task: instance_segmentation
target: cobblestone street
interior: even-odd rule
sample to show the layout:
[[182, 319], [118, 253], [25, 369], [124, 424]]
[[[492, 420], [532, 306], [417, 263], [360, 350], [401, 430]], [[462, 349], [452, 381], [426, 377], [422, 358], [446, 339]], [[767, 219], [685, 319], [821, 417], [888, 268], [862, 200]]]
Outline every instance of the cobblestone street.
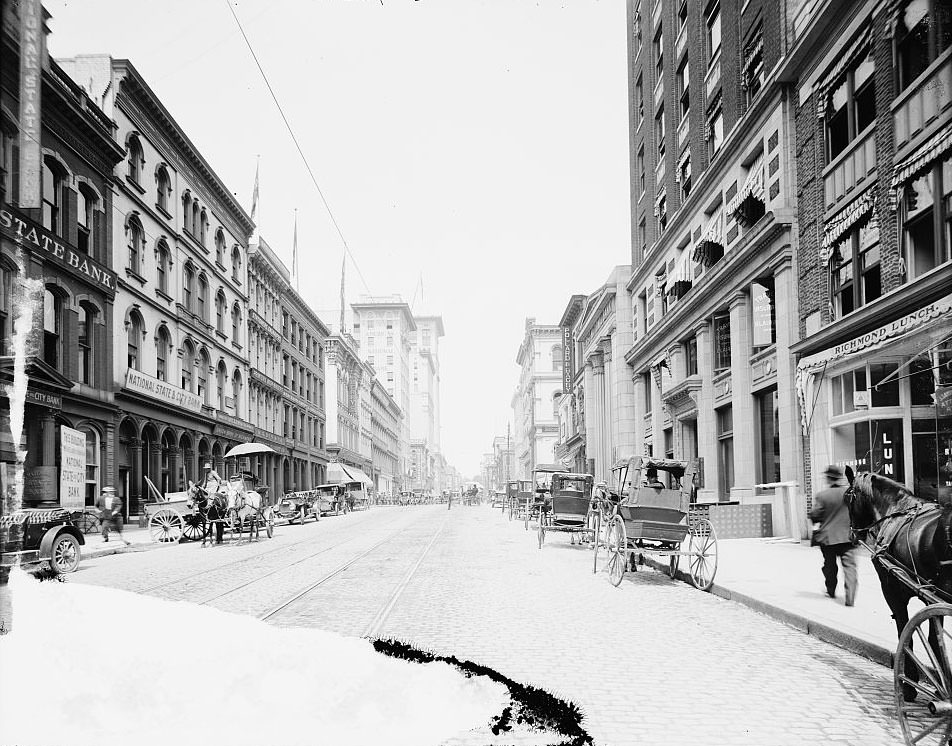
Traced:
[[534, 684], [576, 702], [586, 715], [584, 725], [599, 745], [618, 746], [662, 739], [669, 744], [893, 744], [900, 740], [893, 713], [890, 671], [795, 631], [739, 605], [705, 594], [646, 568], [627, 576], [619, 589], [613, 589], [604, 573], [592, 576], [592, 551], [569, 543], [568, 536], [550, 535], [540, 552], [534, 534], [487, 507], [383, 507], [299, 526], [279, 526], [272, 540], [202, 549], [194, 544], [88, 560], [69, 582], [106, 585], [265, 618], [277, 625], [308, 625], [359, 636], [396, 637], [433, 651], [483, 663], [520, 682]]

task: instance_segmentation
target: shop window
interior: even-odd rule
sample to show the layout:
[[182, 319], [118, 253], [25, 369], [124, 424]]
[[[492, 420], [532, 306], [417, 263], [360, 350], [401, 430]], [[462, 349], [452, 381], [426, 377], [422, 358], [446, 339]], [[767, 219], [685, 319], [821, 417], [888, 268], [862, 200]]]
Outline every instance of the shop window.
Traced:
[[945, 505], [952, 504], [952, 417], [912, 419], [912, 435], [913, 491], [920, 498], [937, 501]]
[[86, 452], [85, 460], [86, 464], [85, 491], [85, 506], [93, 506], [99, 494], [99, 478], [100, 450], [98, 433], [89, 426], [84, 426], [79, 429], [85, 434]]
[[143, 337], [143, 322], [141, 317], [137, 312], [133, 311], [129, 317], [129, 322], [127, 326], [127, 368], [135, 370], [141, 370], [140, 365], [140, 344]]
[[887, 364], [869, 364], [870, 393], [870, 407], [895, 407], [900, 405], [900, 381], [897, 374], [898, 364]]
[[62, 359], [61, 352], [61, 340], [63, 329], [63, 299], [60, 294], [47, 286], [44, 296], [44, 335], [43, 360], [53, 368], [60, 369]]
[[715, 372], [729, 370], [731, 366], [731, 336], [730, 319], [729, 315], [726, 314], [713, 317], [713, 340], [714, 348], [713, 352]]
[[873, 219], [850, 230], [834, 248], [830, 258], [831, 300], [832, 314], [834, 318], [841, 318], [862, 306], [880, 297], [882, 293], [882, 284], [880, 264], [880, 235], [877, 221]]
[[735, 480], [733, 441], [733, 429], [732, 406], [727, 406], [716, 411], [717, 428], [720, 487], [720, 493], [728, 499]]
[[780, 463], [779, 402], [777, 388], [755, 395], [759, 425], [760, 447], [760, 478], [763, 483], [779, 482], [781, 478]]
[[914, 81], [947, 49], [952, 45], [952, 5], [946, 0], [903, 0], [896, 9], [895, 27], [893, 37], [895, 52], [898, 91], [903, 91]]
[[914, 279], [949, 261], [952, 242], [952, 157], [937, 162], [926, 172], [908, 184], [903, 191], [902, 218], [902, 232], [907, 279]]
[[827, 162], [832, 161], [875, 121], [876, 115], [875, 88], [875, 66], [872, 54], [870, 50], [832, 86], [827, 95], [825, 124], [826, 128]]
[[866, 369], [864, 367], [831, 378], [831, 394], [833, 415], [837, 415], [849, 413], [856, 410], [857, 399], [853, 394], [857, 392], [866, 393]]
[[693, 337], [684, 342], [684, 348], [686, 368], [686, 376], [698, 375], [698, 361], [697, 338]]
[[836, 463], [851, 466], [855, 472], [866, 471], [875, 472], [901, 483], [904, 482], [904, 451], [902, 419], [879, 420], [871, 419], [832, 428], [834, 459]]
[[80, 383], [90, 385], [94, 384], [94, 367], [93, 363], [94, 355], [93, 337], [96, 309], [86, 303], [81, 303], [79, 308], [77, 333], [78, 341], [78, 379]]

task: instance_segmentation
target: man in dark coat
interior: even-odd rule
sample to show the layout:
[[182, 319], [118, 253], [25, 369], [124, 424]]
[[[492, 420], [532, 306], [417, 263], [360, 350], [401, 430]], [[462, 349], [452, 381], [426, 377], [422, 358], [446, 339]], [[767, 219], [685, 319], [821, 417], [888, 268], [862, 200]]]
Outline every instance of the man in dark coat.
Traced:
[[845, 606], [853, 606], [858, 583], [855, 550], [850, 533], [850, 519], [845, 497], [847, 484], [843, 468], [832, 464], [824, 471], [828, 487], [814, 495], [814, 505], [809, 514], [811, 519], [820, 523], [819, 527], [814, 531], [812, 544], [820, 546], [824, 561], [822, 569], [827, 593], [831, 598], [835, 597], [838, 572], [837, 557], [844, 568]]

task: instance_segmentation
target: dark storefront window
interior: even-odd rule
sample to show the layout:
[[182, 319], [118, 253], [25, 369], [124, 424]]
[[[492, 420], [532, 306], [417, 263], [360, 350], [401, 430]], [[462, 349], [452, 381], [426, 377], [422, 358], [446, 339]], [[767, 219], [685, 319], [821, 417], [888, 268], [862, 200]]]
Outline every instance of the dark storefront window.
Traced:
[[779, 482], [781, 478], [780, 465], [779, 403], [777, 389], [755, 395], [759, 420], [761, 461], [760, 466], [760, 477], [762, 482]]
[[855, 472], [866, 471], [875, 472], [901, 483], [905, 482], [902, 419], [890, 419], [888, 420], [867, 420], [834, 428], [834, 456], [837, 463], [852, 466]]
[[[870, 406], [875, 407], [887, 407], [900, 406], [900, 380], [897, 374], [898, 364], [871, 364], [869, 368], [870, 382]], [[888, 378], [886, 382], [882, 382]]]
[[735, 474], [734, 469], [733, 428], [732, 407], [728, 406], [716, 411], [718, 444], [718, 451], [720, 471], [720, 492], [725, 499], [729, 499], [731, 489], [734, 485]]

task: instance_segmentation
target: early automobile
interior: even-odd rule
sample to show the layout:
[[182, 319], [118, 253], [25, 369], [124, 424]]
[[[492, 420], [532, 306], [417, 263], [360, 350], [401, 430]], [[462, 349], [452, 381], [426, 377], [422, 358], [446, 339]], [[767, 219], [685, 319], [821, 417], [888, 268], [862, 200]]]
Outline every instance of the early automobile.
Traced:
[[47, 562], [56, 573], [72, 573], [78, 568], [81, 558], [81, 546], [85, 544], [83, 534], [71, 519], [69, 511], [62, 508], [44, 509], [22, 509], [0, 517], [0, 567], [7, 568], [17, 564], [31, 564]]

